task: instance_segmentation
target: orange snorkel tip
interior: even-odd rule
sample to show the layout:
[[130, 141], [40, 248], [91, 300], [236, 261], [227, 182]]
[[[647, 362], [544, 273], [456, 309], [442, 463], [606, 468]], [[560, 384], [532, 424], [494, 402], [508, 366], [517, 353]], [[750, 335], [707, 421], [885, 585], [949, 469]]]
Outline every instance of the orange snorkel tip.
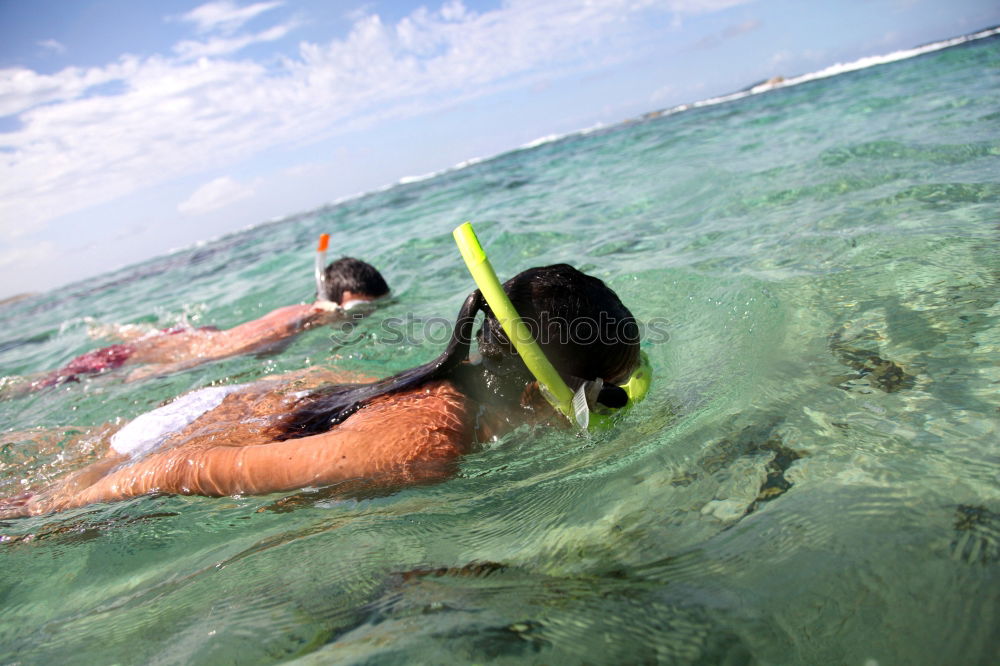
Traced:
[[322, 233], [319, 237], [317, 247], [317, 251], [315, 257], [314, 274], [317, 292], [317, 299], [323, 301], [328, 299], [325, 281], [325, 275], [326, 253], [329, 246], [330, 235], [326, 233]]

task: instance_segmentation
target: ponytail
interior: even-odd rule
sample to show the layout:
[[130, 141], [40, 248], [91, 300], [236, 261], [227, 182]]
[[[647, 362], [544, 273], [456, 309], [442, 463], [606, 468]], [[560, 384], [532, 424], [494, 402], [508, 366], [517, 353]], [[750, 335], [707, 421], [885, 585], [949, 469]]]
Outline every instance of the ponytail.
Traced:
[[459, 312], [451, 338], [446, 349], [439, 357], [428, 363], [376, 382], [362, 385], [336, 385], [303, 398], [301, 406], [278, 426], [279, 430], [276, 439], [285, 440], [309, 436], [326, 432], [333, 426], [342, 422], [362, 407], [379, 397], [411, 389], [429, 382], [449, 377], [462, 361], [468, 360], [472, 331], [477, 313], [484, 308], [484, 301], [480, 292], [476, 290], [467, 297]]

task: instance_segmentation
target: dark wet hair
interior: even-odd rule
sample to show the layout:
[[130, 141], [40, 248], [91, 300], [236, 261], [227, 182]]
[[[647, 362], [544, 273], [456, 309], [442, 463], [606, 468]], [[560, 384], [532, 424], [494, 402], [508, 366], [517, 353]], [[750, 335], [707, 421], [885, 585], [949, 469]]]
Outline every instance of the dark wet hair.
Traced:
[[[634, 318], [614, 292], [599, 279], [589, 276], [566, 264], [558, 264], [524, 271], [506, 282], [504, 288], [521, 317], [530, 328], [549, 359], [564, 378], [601, 379], [611, 382], [622, 381], [639, 363], [639, 331]], [[325, 432], [375, 398], [407, 390], [440, 379], [456, 379], [459, 366], [468, 359], [476, 315], [481, 310], [486, 315], [477, 336], [486, 371], [519, 384], [521, 389], [533, 379], [478, 290], [468, 296], [460, 309], [451, 338], [444, 352], [433, 361], [371, 384], [333, 386], [304, 398], [297, 409], [279, 425], [278, 439], [291, 439]]]
[[389, 292], [389, 287], [378, 270], [366, 262], [350, 257], [343, 257], [331, 263], [325, 268], [325, 280], [326, 292], [325, 296], [328, 300], [341, 304], [343, 291], [350, 291], [356, 294], [361, 294], [375, 298], [385, 295]]
[[[542, 348], [547, 357], [564, 378], [573, 377], [589, 380], [600, 378], [614, 383], [623, 382], [639, 362], [639, 330], [633, 316], [614, 292], [599, 279], [585, 274], [565, 263], [524, 271], [504, 284], [504, 288], [522, 319]], [[520, 367], [524, 366], [499, 322], [486, 304], [487, 315], [477, 336], [479, 349], [486, 363], [511, 369], [512, 360]]]

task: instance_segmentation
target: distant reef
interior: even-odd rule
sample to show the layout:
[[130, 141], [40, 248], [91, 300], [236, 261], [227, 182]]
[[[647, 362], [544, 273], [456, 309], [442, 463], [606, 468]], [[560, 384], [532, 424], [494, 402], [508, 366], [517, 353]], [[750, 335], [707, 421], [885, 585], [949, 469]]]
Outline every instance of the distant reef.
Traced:
[[[781, 75], [777, 75], [764, 80], [759, 81], [748, 86], [733, 93], [713, 98], [708, 102], [725, 101], [749, 93], [758, 93], [772, 89], [786, 83], [787, 79]], [[683, 104], [667, 109], [660, 109], [651, 111], [643, 114], [635, 119], [630, 119], [624, 122], [646, 121], [657, 118], [673, 112], [686, 110], [701, 105], [698, 103], [694, 104]]]
[[763, 81], [758, 82], [744, 89], [744, 91], [758, 92], [770, 89], [780, 84], [785, 82], [785, 77], [778, 75]]
[[9, 305], [32, 297], [37, 295], [37, 293], [22, 293], [2, 299], [0, 299], [0, 306]]

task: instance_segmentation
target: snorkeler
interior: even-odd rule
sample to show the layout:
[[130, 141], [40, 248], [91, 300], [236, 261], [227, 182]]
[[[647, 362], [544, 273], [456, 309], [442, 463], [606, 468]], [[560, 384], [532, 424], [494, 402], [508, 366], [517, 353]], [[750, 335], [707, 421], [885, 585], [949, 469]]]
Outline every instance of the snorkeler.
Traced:
[[79, 380], [82, 375], [96, 374], [129, 365], [145, 364], [129, 374], [126, 381], [168, 374], [231, 356], [260, 351], [289, 341], [296, 335], [310, 328], [343, 318], [346, 312], [388, 294], [389, 288], [381, 274], [373, 266], [355, 258], [343, 257], [329, 264], [321, 273], [317, 270], [318, 299], [313, 303], [288, 306], [276, 309], [260, 318], [228, 329], [178, 327], [153, 332], [78, 356], [60, 369], [23, 378], [9, 385], [0, 397], [13, 397], [48, 387]]
[[[37, 495], [12, 498], [0, 505], [0, 517], [32, 515], [153, 493], [206, 495], [263, 494], [361, 479], [390, 487], [441, 480], [451, 475], [456, 459], [482, 441], [497, 437], [524, 423], [566, 422], [546, 397], [552, 388], [540, 385], [516, 349], [525, 347], [507, 335], [494, 311], [505, 307], [477, 289], [465, 299], [446, 351], [433, 361], [373, 383], [328, 385], [301, 395], [259, 384], [236, 387], [212, 387], [190, 393], [129, 423], [110, 438], [109, 457], [73, 474], [53, 488]], [[639, 347], [639, 328], [630, 312], [604, 282], [563, 264], [525, 270], [505, 283], [502, 290], [523, 322], [531, 322], [540, 352], [569, 387], [597, 386], [587, 400], [592, 410], [608, 412], [642, 398], [650, 373]], [[474, 321], [479, 310], [485, 317], [476, 335], [481, 361], [469, 361]], [[634, 385], [641, 385], [638, 396], [629, 392]]]

